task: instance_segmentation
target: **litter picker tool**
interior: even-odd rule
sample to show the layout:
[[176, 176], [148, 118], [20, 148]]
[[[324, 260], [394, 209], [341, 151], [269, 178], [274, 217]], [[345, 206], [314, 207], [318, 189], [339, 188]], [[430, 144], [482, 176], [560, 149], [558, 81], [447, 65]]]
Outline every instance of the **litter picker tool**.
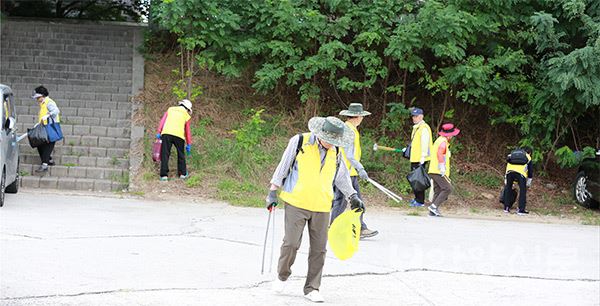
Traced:
[[369, 178], [369, 182], [393, 200], [398, 203], [403, 200], [402, 199], [402, 198], [386, 188], [372, 179]]
[[[265, 257], [266, 253], [266, 248], [268, 237], [269, 229], [271, 222], [272, 215], [274, 219], [274, 216], [273, 212], [275, 208], [275, 205], [272, 205], [269, 209], [268, 221], [267, 224], [264, 241], [263, 248], [262, 263], [261, 270], [261, 274], [264, 274]], [[271, 246], [271, 262], [270, 266], [272, 266], [273, 250], [273, 243]], [[273, 221], [273, 233], [272, 233], [274, 236], [274, 220]], [[274, 237], [273, 240], [274, 242]]]
[[376, 142], [373, 146], [373, 151], [377, 151], [379, 150], [386, 151], [401, 152], [401, 150], [399, 149], [385, 146], [379, 145]]
[[17, 136], [17, 142], [18, 142], [27, 137], [27, 133], [25, 133], [19, 136]]

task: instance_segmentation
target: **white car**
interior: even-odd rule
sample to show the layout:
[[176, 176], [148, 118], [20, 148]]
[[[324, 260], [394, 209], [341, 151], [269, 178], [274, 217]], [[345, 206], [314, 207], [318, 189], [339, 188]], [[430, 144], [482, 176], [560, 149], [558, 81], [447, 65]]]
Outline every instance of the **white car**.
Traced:
[[0, 120], [1, 125], [0, 138], [0, 167], [1, 171], [0, 184], [0, 207], [4, 206], [5, 197], [5, 193], [17, 193], [19, 185], [19, 147], [17, 143], [16, 118], [17, 118], [12, 90], [7, 86], [0, 84], [0, 96], [2, 99], [2, 104], [0, 107]]

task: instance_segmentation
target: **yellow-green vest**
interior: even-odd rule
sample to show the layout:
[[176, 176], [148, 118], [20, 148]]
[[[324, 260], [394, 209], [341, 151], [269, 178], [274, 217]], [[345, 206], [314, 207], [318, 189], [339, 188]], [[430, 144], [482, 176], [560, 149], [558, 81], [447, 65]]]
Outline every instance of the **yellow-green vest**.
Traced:
[[433, 151], [431, 150], [432, 146], [432, 134], [430, 126], [424, 122], [413, 128], [411, 136], [411, 140], [410, 161], [412, 163], [416, 163], [420, 162], [422, 152], [421, 143], [421, 139], [422, 133], [428, 133], [429, 137], [429, 148], [430, 154], [425, 159], [425, 161], [430, 161], [431, 157]]
[[[523, 165], [519, 165], [508, 163], [507, 164], [506, 169], [506, 173], [510, 172], [512, 171], [517, 172], [524, 176], [526, 179], [528, 176], [528, 169], [527, 164]], [[529, 163], [531, 160], [531, 156], [528, 154], [526, 154]]]
[[321, 167], [321, 159], [319, 149], [318, 140], [313, 144], [308, 143], [312, 133], [304, 133], [303, 138], [302, 151], [299, 152], [296, 158], [298, 175], [297, 181], [291, 192], [282, 191], [279, 196], [281, 200], [295, 207], [315, 212], [330, 212], [334, 194], [333, 189], [334, 178], [336, 173], [337, 158], [335, 146], [327, 151], [323, 167]]
[[[360, 135], [357, 129], [354, 125], [349, 122], [346, 122], [346, 124], [349, 128], [353, 130], [355, 136], [354, 139], [354, 159], [360, 162], [362, 154], [360, 142]], [[347, 168], [349, 169], [350, 176], [358, 176], [358, 172], [357, 171], [351, 164], [347, 157], [345, 152], [343, 148], [340, 148], [341, 150], [342, 155]]]
[[[46, 96], [42, 103], [40, 103], [40, 107], [38, 115], [38, 122], [42, 121], [42, 118], [48, 114], [48, 107], [47, 107], [50, 102], [55, 103], [53, 100]], [[44, 126], [48, 124], [47, 119], [44, 119], [43, 122]], [[56, 120], [58, 122], [60, 122], [60, 118], [58, 114]]]
[[180, 106], [170, 107], [167, 111], [167, 118], [162, 130], [162, 134], [166, 134], [178, 137], [185, 140], [185, 128], [186, 122], [190, 120], [191, 116], [189, 114], [186, 109]]
[[450, 144], [445, 136], [441, 136], [437, 138], [432, 147], [431, 156], [432, 156], [430, 164], [428, 173], [433, 174], [441, 174], [439, 168], [438, 169], [439, 162], [437, 157], [437, 153], [439, 148], [442, 143], [446, 142], [445, 170], [446, 168], [445, 176], [450, 177], [451, 167], [451, 159]]

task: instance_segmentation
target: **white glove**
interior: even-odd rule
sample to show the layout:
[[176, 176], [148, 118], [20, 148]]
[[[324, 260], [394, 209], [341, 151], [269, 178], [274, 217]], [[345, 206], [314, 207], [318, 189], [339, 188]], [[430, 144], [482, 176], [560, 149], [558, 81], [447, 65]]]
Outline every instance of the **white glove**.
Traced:
[[528, 186], [526, 187], [531, 187], [532, 183], [532, 179], [530, 178], [528, 178], [527, 181], [526, 185]]
[[43, 116], [40, 121], [42, 121], [46, 120], [51, 116], [47, 114], [48, 115]]
[[425, 158], [426, 157], [422, 156], [419, 162], [420, 165], [423, 165], [425, 162]]
[[446, 168], [444, 163], [443, 165], [442, 163], [438, 165], [438, 168], [440, 172], [440, 174], [442, 177], [445, 176], [446, 172]]
[[407, 147], [403, 147], [405, 148], [401, 148], [403, 149], [401, 150], [403, 154], [407, 149]]
[[368, 174], [367, 173], [364, 169], [360, 169], [358, 172], [360, 178], [366, 180], [370, 179], [369, 178]]

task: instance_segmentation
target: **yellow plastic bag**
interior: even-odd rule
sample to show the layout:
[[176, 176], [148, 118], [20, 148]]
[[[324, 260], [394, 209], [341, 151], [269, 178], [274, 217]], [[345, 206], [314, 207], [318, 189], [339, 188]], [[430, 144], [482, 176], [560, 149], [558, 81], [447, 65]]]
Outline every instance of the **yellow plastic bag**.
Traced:
[[343, 260], [351, 258], [358, 249], [361, 229], [360, 215], [361, 213], [354, 210], [348, 210], [337, 217], [331, 225], [328, 234], [329, 245], [334, 254], [338, 259]]

